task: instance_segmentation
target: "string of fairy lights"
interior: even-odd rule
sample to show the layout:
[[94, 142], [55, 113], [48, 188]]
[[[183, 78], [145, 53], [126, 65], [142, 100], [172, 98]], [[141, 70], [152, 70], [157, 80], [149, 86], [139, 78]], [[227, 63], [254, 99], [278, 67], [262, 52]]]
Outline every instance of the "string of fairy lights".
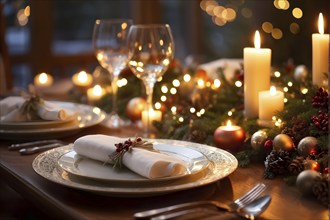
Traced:
[[[219, 1], [213, 0], [202, 0], [200, 3], [200, 8], [204, 11], [211, 16], [213, 23], [218, 26], [223, 26], [227, 24], [236, 20], [239, 14], [244, 18], [248, 19], [253, 18], [254, 14], [252, 9], [246, 6], [247, 0], [230, 0], [221, 4]], [[298, 34], [300, 30], [300, 25], [296, 22], [303, 17], [303, 11], [301, 8], [297, 7], [292, 8], [292, 10], [289, 10], [291, 6], [289, 0], [274, 0], [273, 5], [276, 9], [291, 12], [293, 20], [289, 25], [289, 29], [292, 34]], [[282, 39], [284, 34], [282, 29], [278, 27], [270, 21], [264, 21], [261, 26], [261, 29], [267, 34], [269, 34], [276, 40]]]

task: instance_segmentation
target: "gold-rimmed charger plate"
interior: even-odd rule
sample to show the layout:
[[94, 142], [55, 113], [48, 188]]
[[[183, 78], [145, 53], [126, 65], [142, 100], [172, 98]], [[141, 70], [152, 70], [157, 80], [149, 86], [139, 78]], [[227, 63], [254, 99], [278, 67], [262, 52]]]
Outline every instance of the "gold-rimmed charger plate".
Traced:
[[133, 185], [131, 184], [127, 184], [103, 181], [100, 181], [88, 178], [83, 178], [69, 173], [62, 169], [58, 164], [58, 160], [60, 157], [68, 152], [72, 151], [72, 145], [65, 146], [47, 151], [37, 156], [33, 162], [33, 169], [41, 176], [53, 182], [69, 187], [82, 190], [104, 195], [108, 195], [122, 197], [136, 197], [149, 196], [163, 194], [197, 187], [212, 183], [226, 177], [236, 170], [238, 163], [236, 158], [228, 152], [221, 149], [206, 145], [182, 141], [156, 139], [155, 142], [160, 143], [173, 145], [179, 148], [190, 148], [203, 154], [210, 162], [208, 166], [203, 170], [193, 175], [165, 182], [153, 182]]

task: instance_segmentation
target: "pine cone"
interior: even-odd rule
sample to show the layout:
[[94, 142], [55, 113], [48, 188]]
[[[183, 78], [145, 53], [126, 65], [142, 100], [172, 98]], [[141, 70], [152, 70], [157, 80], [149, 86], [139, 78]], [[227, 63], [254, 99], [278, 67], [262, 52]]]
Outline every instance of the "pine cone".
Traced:
[[304, 158], [301, 156], [299, 156], [297, 157], [290, 162], [292, 163], [290, 163], [288, 168], [290, 173], [296, 175], [297, 175], [304, 170], [304, 166], [303, 161], [304, 163]]
[[313, 192], [316, 197], [322, 204], [323, 205], [327, 207], [330, 203], [329, 198], [329, 176], [327, 175], [325, 176], [324, 176], [320, 179], [316, 181], [312, 188]]
[[291, 161], [290, 154], [288, 151], [280, 150], [279, 151], [273, 150], [266, 158], [265, 165], [266, 169], [271, 172], [275, 174], [285, 174], [287, 171], [287, 169]]
[[300, 140], [309, 135], [309, 126], [308, 122], [302, 119], [295, 117], [294, 116], [291, 122], [292, 123], [291, 127], [285, 127], [282, 131], [281, 133], [285, 134], [291, 137], [295, 145], [297, 146]]

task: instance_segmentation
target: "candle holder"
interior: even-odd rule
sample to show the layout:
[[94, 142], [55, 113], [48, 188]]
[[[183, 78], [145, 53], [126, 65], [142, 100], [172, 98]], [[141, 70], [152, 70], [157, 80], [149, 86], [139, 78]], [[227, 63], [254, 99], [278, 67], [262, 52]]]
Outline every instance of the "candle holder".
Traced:
[[243, 146], [245, 138], [245, 132], [242, 127], [238, 126], [231, 125], [231, 123], [229, 119], [226, 126], [221, 126], [216, 129], [214, 133], [214, 141], [217, 147], [221, 148], [222, 149], [227, 150], [231, 152], [235, 152], [239, 151], [242, 146]]

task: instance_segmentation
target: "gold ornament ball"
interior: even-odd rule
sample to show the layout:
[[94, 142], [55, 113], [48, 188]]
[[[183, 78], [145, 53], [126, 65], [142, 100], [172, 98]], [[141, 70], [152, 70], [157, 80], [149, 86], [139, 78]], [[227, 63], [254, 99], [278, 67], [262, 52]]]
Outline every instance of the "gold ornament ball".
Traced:
[[306, 157], [314, 151], [316, 152], [317, 151], [317, 147], [318, 143], [316, 138], [314, 137], [309, 136], [304, 138], [299, 141], [297, 149], [298, 149], [298, 153], [303, 156]]
[[287, 135], [285, 134], [280, 134], [276, 136], [275, 137], [273, 140], [273, 149], [277, 151], [283, 149], [281, 150], [289, 151], [293, 150], [294, 146], [293, 140]]
[[321, 176], [320, 173], [317, 172], [313, 170], [304, 170], [298, 175], [296, 181], [296, 185], [300, 192], [304, 195], [308, 195], [312, 194], [312, 189], [315, 182], [317, 180], [322, 177]]
[[251, 143], [252, 149], [253, 147], [256, 151], [257, 150], [264, 146], [264, 144], [266, 141], [268, 137], [267, 133], [263, 130], [260, 130], [256, 132], [252, 135], [251, 139]]
[[146, 101], [144, 98], [138, 97], [134, 97], [136, 98], [131, 99], [128, 103], [126, 107], [126, 113], [127, 117], [133, 121], [136, 121], [141, 119], [142, 111], [145, 109], [146, 105]]

